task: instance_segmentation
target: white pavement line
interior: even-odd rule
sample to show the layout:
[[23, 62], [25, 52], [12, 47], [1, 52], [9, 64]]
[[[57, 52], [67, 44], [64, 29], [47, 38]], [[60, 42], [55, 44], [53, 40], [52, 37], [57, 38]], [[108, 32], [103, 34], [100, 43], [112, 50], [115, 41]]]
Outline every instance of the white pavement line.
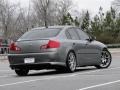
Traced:
[[[30, 80], [18, 82], [6, 84], [1, 84], [0, 87], [10, 86], [15, 85], [27, 83], [39, 81], [46, 80], [56, 79], [61, 78], [69, 77], [73, 77], [78, 75], [91, 73], [96, 72], [98, 72], [102, 70], [98, 70], [94, 71], [91, 71], [83, 73], [78, 74], [74, 74], [63, 76], [58, 76], [54, 77], [56, 76], [44, 78], [40, 79]], [[118, 68], [105, 69], [104, 69], [101, 71], [106, 70], [111, 70], [120, 68], [120, 67], [116, 67]]]
[[71, 75], [74, 76], [86, 74], [97, 72], [103, 71], [107, 71], [116, 69], [120, 69], [120, 67], [118, 67], [114, 68], [104, 69], [97, 69], [94, 71], [92, 71], [81, 73]]
[[118, 81], [114, 81], [106, 83], [95, 85], [83, 88], [77, 90], [85, 90], [92, 89], [98, 87], [104, 86], [116, 83], [119, 83], [120, 81], [120, 80], [116, 80]]
[[72, 76], [70, 75], [67, 76], [63, 76], [51, 77], [39, 79], [32, 80], [24, 81], [13, 83], [0, 85], [0, 87], [10, 86], [20, 84], [33, 82], [44, 80], [49, 80], [57, 78], [66, 77]]

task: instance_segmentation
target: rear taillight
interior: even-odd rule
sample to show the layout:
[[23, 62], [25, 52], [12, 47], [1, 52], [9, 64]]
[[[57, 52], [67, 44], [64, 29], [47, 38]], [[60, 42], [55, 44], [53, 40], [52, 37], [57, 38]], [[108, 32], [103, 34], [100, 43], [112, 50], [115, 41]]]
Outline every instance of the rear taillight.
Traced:
[[60, 46], [60, 42], [51, 40], [48, 42], [47, 48], [59, 48]]
[[59, 48], [60, 46], [60, 42], [59, 41], [49, 40], [48, 44], [44, 45], [41, 46], [40, 49], [48, 49], [55, 48]]
[[10, 48], [11, 51], [20, 51], [22, 49], [20, 48], [15, 44], [17, 43], [11, 43], [9, 48]]

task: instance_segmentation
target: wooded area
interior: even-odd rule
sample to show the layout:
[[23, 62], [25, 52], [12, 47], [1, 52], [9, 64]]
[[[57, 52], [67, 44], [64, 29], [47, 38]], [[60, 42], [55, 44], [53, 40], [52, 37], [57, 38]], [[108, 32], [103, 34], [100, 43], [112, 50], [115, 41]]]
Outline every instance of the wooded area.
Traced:
[[4, 38], [9, 39], [15, 40], [17, 39], [24, 33], [32, 28], [37, 27], [46, 27], [56, 25], [74, 25], [79, 27], [85, 31], [94, 35], [95, 37], [96, 35], [97, 40], [102, 41], [102, 42], [107, 44], [116, 43], [120, 43], [120, 12], [119, 14], [120, 8], [120, 0], [115, 0], [112, 4], [110, 10], [106, 12], [103, 12], [103, 8], [105, 7], [100, 7], [99, 10], [98, 14], [96, 14], [93, 18], [87, 10], [83, 11], [76, 10], [78, 14], [77, 16], [73, 16], [71, 9], [74, 8], [72, 0], [30, 0], [28, 9], [21, 7], [20, 3], [16, 4], [10, 3], [9, 0], [0, 0], [0, 29], [2, 30]]

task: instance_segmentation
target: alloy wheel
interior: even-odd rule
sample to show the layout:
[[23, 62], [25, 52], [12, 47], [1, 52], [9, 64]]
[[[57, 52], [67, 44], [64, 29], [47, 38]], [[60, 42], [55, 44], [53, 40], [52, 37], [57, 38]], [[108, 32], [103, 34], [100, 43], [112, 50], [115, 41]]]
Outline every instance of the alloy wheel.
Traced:
[[73, 52], [70, 52], [67, 59], [67, 65], [70, 72], [74, 72], [76, 68], [76, 58]]

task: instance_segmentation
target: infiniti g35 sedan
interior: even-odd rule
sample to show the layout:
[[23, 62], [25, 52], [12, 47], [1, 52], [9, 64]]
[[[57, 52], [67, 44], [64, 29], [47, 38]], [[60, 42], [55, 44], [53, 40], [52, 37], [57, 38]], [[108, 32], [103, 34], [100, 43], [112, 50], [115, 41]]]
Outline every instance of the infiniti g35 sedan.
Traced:
[[29, 70], [34, 70], [49, 69], [64, 70], [68, 72], [73, 72], [76, 70], [76, 66], [77, 67], [94, 66], [99, 69], [102, 68], [107, 68], [110, 66], [112, 58], [110, 53], [107, 48], [103, 43], [96, 41], [94, 37], [89, 35], [80, 29], [76, 27], [72, 26], [51, 26], [47, 28], [35, 28], [27, 32], [22, 36], [15, 42], [11, 43], [10, 48], [10, 52], [8, 56], [9, 61], [11, 69], [15, 70], [16, 74], [20, 76], [24, 76], [28, 74]]

